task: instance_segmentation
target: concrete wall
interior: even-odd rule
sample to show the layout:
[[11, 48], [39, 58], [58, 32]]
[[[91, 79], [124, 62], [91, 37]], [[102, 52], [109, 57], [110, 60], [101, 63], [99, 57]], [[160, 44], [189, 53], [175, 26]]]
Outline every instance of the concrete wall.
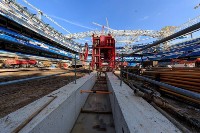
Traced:
[[133, 90], [123, 82], [122, 86], [120, 86], [120, 80], [113, 74], [109, 72], [107, 75], [108, 87], [109, 91], [113, 91], [113, 94], [109, 95], [111, 103], [114, 121], [115, 123], [115, 129], [117, 133], [162, 133], [169, 133], [180, 132], [171, 122], [153, 107], [142, 98], [134, 95]]
[[88, 94], [85, 93], [83, 94], [80, 93], [80, 90], [91, 90], [96, 80], [96, 74], [94, 73], [90, 73], [92, 74], [83, 77], [77, 80], [77, 84], [71, 83], [61, 88], [42, 98], [4, 117], [4, 118], [0, 119], [0, 133], [8, 133], [14, 131], [19, 125], [25, 121], [46, 103], [50, 100], [51, 100], [53, 95], [57, 97], [46, 107], [29, 122], [26, 125], [26, 126], [21, 129], [20, 132], [25, 133], [66, 133], [70, 132], [80, 112], [81, 107], [83, 106], [87, 98]]

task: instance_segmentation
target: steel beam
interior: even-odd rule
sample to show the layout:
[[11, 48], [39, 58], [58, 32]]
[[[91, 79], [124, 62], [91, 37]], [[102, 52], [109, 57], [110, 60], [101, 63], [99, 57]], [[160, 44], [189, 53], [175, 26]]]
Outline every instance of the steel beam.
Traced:
[[178, 32], [167, 37], [157, 41], [145, 47], [135, 51], [131, 53], [126, 55], [126, 56], [130, 56], [134, 54], [144, 50], [150, 48], [154, 46], [156, 46], [162, 43], [173, 39], [182, 35], [184, 35], [196, 30], [200, 29], [200, 22], [196, 24], [194, 24], [194, 25], [187, 28]]

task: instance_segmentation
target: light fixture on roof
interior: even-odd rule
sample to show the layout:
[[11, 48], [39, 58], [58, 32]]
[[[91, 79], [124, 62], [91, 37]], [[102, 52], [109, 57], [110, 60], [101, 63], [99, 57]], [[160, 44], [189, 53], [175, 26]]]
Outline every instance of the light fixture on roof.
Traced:
[[13, 0], [5, 0], [6, 4], [10, 4], [12, 1]]
[[28, 10], [28, 8], [27, 7], [23, 7], [24, 10]]
[[36, 17], [36, 14], [32, 14], [31, 16], [31, 20], [35, 15]]
[[22, 7], [24, 8], [20, 8], [20, 11], [22, 14], [24, 10], [27, 10], [27, 7]]
[[43, 28], [47, 28], [49, 25], [50, 24], [45, 24], [45, 27]]

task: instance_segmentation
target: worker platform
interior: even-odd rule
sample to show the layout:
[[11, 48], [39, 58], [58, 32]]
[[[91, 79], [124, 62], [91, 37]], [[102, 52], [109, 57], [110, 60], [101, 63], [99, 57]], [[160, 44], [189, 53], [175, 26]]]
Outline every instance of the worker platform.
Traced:
[[98, 133], [102, 132], [113, 133], [136, 133], [134, 132], [142, 133], [146, 132], [153, 133], [161, 133], [182, 132], [175, 126], [164, 116], [151, 105], [142, 98], [135, 95], [133, 91], [129, 86], [124, 83], [120, 87], [120, 81], [112, 72], [108, 72], [102, 77], [97, 77], [97, 73], [94, 72], [89, 75], [84, 76], [76, 81], [76, 84], [73, 82], [61, 88], [10, 114], [1, 119], [0, 120], [0, 133], [18, 132], [23, 133], [78, 133], [82, 132], [84, 133], [89, 132]]

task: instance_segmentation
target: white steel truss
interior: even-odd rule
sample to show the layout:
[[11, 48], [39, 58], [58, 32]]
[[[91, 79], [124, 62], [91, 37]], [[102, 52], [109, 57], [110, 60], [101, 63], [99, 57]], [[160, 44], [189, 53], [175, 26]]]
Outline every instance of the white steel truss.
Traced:
[[[131, 52], [131, 48], [127, 44], [132, 44], [135, 42], [141, 41], [145, 39], [139, 39], [140, 36], [147, 36], [150, 38], [146, 38], [146, 40], [151, 39], [153, 38], [160, 39], [168, 36], [179, 31], [191, 26], [199, 22], [200, 22], [200, 16], [190, 20], [187, 22], [177, 27], [171, 26], [170, 26], [159, 31], [149, 30], [116, 30], [108, 27], [108, 20], [107, 22], [107, 26], [103, 27], [108, 30], [103, 32], [98, 30], [75, 33], [71, 33], [66, 29], [60, 25], [46, 14], [34, 6], [30, 4], [27, 0], [23, 0], [23, 1], [34, 9], [43, 16], [47, 18], [55, 24], [70, 34], [64, 35], [56, 30], [48, 24], [47, 24], [35, 15], [30, 12], [24, 7], [20, 5], [14, 0], [1, 0], [0, 3], [0, 13], [9, 17], [20, 24], [38, 33], [60, 44], [77, 52], [81, 52], [80, 47], [81, 45], [77, 42], [74, 40], [81, 39], [79, 40], [84, 40], [84, 38], [90, 37], [94, 34], [99, 36], [103, 34], [110, 34], [116, 39], [116, 43], [123, 43], [127, 45], [123, 48]], [[93, 22], [93, 24], [100, 26], [103, 26], [101, 25]]]

